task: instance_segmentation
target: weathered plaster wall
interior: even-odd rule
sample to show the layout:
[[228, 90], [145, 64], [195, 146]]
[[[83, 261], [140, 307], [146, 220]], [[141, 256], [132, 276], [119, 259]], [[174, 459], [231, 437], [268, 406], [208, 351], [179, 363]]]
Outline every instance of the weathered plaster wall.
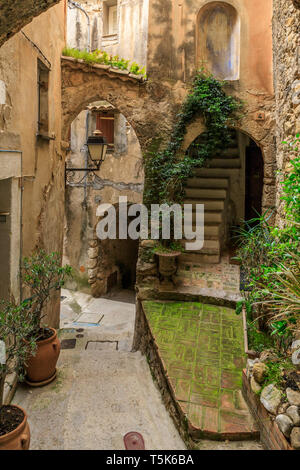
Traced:
[[[180, 105], [184, 100], [197, 66], [197, 22], [199, 10], [210, 3], [215, 4], [206, 0], [199, 1], [193, 0], [179, 2], [167, 0], [149, 0], [149, 18], [147, 68], [149, 79], [147, 83], [138, 85], [129, 82], [127, 78], [120, 76], [112, 81], [112, 74], [98, 67], [90, 68], [86, 65], [64, 60], [64, 87], [63, 92], [64, 122], [68, 125], [88, 103], [95, 100], [104, 99], [114, 105], [126, 118], [134, 129], [144, 152], [152, 138], [160, 135], [167, 139], [177, 114]], [[275, 200], [275, 176], [276, 164], [274, 140], [274, 97], [272, 71], [272, 1], [245, 0], [241, 1], [229, 0], [229, 4], [236, 9], [240, 23], [240, 56], [239, 79], [228, 82], [227, 91], [244, 101], [244, 114], [238, 126], [241, 131], [252, 138], [261, 148], [264, 159], [264, 175], [263, 208], [273, 207]], [[186, 149], [204, 129], [200, 119], [189, 126], [184, 143]], [[97, 240], [93, 239], [91, 248], [97, 248]], [[155, 269], [151, 264], [150, 271]]]
[[[105, 34], [103, 12], [103, 2], [99, 0], [88, 0], [79, 2], [86, 11], [90, 19], [90, 46], [91, 50], [99, 49], [104, 50], [113, 55], [118, 55], [128, 60], [137, 62], [142, 66], [146, 66], [147, 54], [148, 18], [149, 0], [118, 0], [118, 25], [117, 34], [109, 36]], [[84, 13], [71, 5], [69, 5], [67, 18], [67, 42], [68, 46], [83, 50], [88, 48], [88, 24], [87, 19]]]
[[[115, 144], [114, 151], [107, 154], [107, 158], [101, 167], [100, 171], [94, 173], [97, 175], [73, 186], [68, 185], [66, 191], [66, 233], [64, 247], [64, 262], [71, 264], [76, 273], [73, 282], [68, 284], [72, 287], [89, 290], [88, 277], [91, 269], [95, 269], [94, 262], [90, 261], [88, 253], [89, 247], [89, 240], [93, 238], [94, 229], [97, 221], [96, 210], [99, 203], [106, 203], [117, 204], [120, 196], [127, 196], [129, 203], [141, 203], [143, 192], [143, 164], [140, 146], [135, 133], [122, 114], [115, 112]], [[71, 125], [71, 149], [67, 159], [68, 166], [83, 168], [86, 160], [86, 143], [87, 135], [91, 135], [96, 128], [96, 113], [86, 110], [81, 112]], [[106, 271], [108, 275], [115, 270], [114, 265], [115, 256], [111, 256], [111, 266], [109, 266], [109, 257], [107, 257], [107, 263]], [[75, 176], [77, 181], [85, 174], [79, 173]], [[86, 132], [86, 124], [88, 124], [88, 129]]]
[[[236, 9], [240, 26], [240, 56], [239, 79], [230, 81], [227, 91], [244, 101], [244, 116], [239, 124], [238, 128], [252, 138], [262, 150], [265, 164], [263, 203], [264, 208], [273, 206], [275, 202], [275, 184], [276, 164], [274, 140], [274, 96], [272, 70], [272, 0], [229, 0], [225, 3]], [[201, 16], [202, 8], [221, 3], [209, 0], [185, 0], [181, 1], [163, 0], [150, 0], [149, 13], [148, 56], [147, 70], [149, 75], [154, 82], [159, 81], [163, 84], [171, 83], [175, 94], [185, 97], [186, 87], [190, 82], [197, 68], [203, 66], [197, 54], [198, 26], [198, 20]], [[186, 148], [204, 129], [200, 122], [191, 125], [185, 140]]]
[[[62, 252], [62, 247], [64, 204], [64, 160], [61, 148], [61, 73], [60, 59], [65, 37], [65, 5], [63, 1], [35, 19], [23, 29], [26, 37], [20, 32], [6, 42], [0, 49], [0, 80], [2, 91], [0, 110], [0, 148], [6, 150], [17, 150], [22, 152], [22, 178], [18, 186], [22, 188], [22, 256], [28, 255], [36, 248], [43, 247], [48, 251]], [[37, 140], [38, 97], [37, 88], [37, 62], [38, 58], [47, 65], [51, 64], [48, 93], [49, 99], [49, 133], [55, 140]], [[54, 326], [58, 325], [59, 316], [58, 295], [49, 307], [48, 322]], [[0, 164], [0, 179], [6, 177]]]
[[[300, 132], [300, 38], [299, 34], [300, 22], [300, 10], [295, 8], [296, 2], [281, 0], [274, 0], [273, 30], [274, 52], [274, 77], [276, 96], [276, 143], [277, 149], [276, 153], [278, 169], [283, 170], [283, 175], [289, 168], [289, 162], [293, 155], [282, 142], [284, 139], [288, 141], [294, 138], [296, 134]], [[279, 208], [278, 221], [280, 221], [282, 203], [280, 200], [280, 186], [279, 181], [283, 177], [279, 175], [277, 187], [277, 205]]]
[[42, 13], [59, 2], [61, 0], [24, 0], [20, 1], [10, 0], [1, 1], [0, 12], [0, 46], [8, 39], [17, 32], [24, 26], [30, 22], [33, 18]]
[[[66, 202], [66, 232], [64, 248], [64, 262], [70, 263], [75, 271], [74, 279], [70, 287], [89, 290], [88, 279], [91, 268], [95, 273], [95, 261], [89, 259], [88, 253], [91, 236], [96, 223], [96, 209], [99, 203], [118, 203], [118, 196], [127, 196], [130, 203], [142, 202], [143, 182], [144, 178], [141, 149], [136, 135], [133, 129], [126, 120], [125, 116], [116, 110], [115, 117], [115, 144], [114, 153], [109, 155], [93, 182], [84, 182], [78, 187], [68, 186]], [[148, 9], [148, 0], [121, 0], [117, 1], [118, 11], [118, 27], [115, 35], [107, 35], [105, 29], [104, 7], [102, 1], [88, 0], [80, 3], [89, 16], [90, 26], [90, 44], [89, 40], [87, 16], [81, 11], [69, 4], [67, 19], [67, 44], [78, 49], [101, 49], [113, 55], [118, 55], [131, 62], [135, 61], [141, 66], [146, 65], [147, 51]], [[73, 166], [83, 167], [86, 156], [83, 148], [87, 138], [96, 128], [95, 115], [89, 111], [84, 110], [74, 120], [71, 127], [71, 151], [68, 162]], [[111, 255], [111, 264], [107, 255], [104, 270], [108, 276], [115, 270], [114, 261], [115, 256]], [[88, 133], [86, 127], [88, 121]], [[106, 251], [111, 247], [107, 246]]]

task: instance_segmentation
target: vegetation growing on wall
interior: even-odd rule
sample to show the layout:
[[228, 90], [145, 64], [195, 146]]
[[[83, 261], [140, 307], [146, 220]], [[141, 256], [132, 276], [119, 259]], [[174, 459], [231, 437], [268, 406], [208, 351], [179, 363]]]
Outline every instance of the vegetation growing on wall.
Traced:
[[[181, 203], [184, 195], [184, 186], [186, 179], [192, 175], [194, 168], [203, 166], [210, 157], [219, 150], [228, 147], [230, 143], [230, 128], [236, 122], [241, 105], [235, 98], [225, 93], [224, 88], [226, 82], [218, 80], [212, 76], [201, 71], [196, 74], [192, 87], [177, 116], [177, 120], [169, 141], [164, 149], [157, 151], [161, 143], [159, 139], [153, 139], [152, 146], [145, 157], [146, 188], [144, 194], [144, 202], [149, 205], [155, 203]], [[187, 127], [193, 120], [201, 115], [207, 130], [203, 134], [200, 142], [194, 143], [190, 146], [189, 151], [182, 155], [181, 150]]]
[[72, 57], [76, 59], [80, 59], [89, 64], [97, 64], [108, 65], [115, 68], [122, 70], [126, 70], [131, 73], [136, 75], [140, 75], [146, 78], [146, 72], [145, 67], [141, 67], [135, 62], [130, 63], [130, 61], [123, 58], [121, 58], [117, 55], [113, 56], [104, 51], [96, 50], [92, 52], [89, 52], [85, 50], [82, 51], [77, 49], [65, 47], [62, 52], [62, 55], [68, 57]]
[[[246, 295], [248, 308], [254, 306], [259, 308], [261, 317], [268, 326], [272, 336], [277, 338], [279, 344], [284, 350], [288, 345], [294, 330], [299, 330], [300, 326], [300, 259], [299, 254], [300, 234], [300, 159], [298, 155], [291, 163], [291, 170], [282, 183], [283, 191], [281, 199], [285, 202], [284, 213], [285, 222], [283, 227], [270, 225], [270, 213], [266, 213], [256, 219], [246, 222], [244, 226], [239, 233], [239, 246], [238, 256], [245, 271], [248, 283]], [[298, 152], [298, 146], [300, 142], [300, 136], [297, 135], [296, 140], [291, 143], [292, 150]]]

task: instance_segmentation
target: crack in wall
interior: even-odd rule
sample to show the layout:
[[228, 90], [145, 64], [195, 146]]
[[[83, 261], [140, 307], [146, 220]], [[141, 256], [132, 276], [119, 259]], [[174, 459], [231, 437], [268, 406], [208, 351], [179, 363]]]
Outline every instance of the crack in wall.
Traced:
[[[133, 183], [115, 182], [105, 179], [99, 178], [96, 174], [93, 181], [89, 181], [85, 184], [89, 187], [96, 190], [101, 190], [105, 187], [111, 187], [119, 191], [134, 191], [142, 194], [144, 187], [144, 183]], [[79, 183], [69, 183], [68, 187], [69, 186], [74, 187], [84, 187], [84, 182]]]

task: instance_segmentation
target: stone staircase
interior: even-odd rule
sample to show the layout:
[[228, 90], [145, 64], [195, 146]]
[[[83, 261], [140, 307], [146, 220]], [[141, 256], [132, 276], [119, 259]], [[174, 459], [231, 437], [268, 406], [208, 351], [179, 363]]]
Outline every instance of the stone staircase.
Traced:
[[[184, 204], [193, 204], [193, 229], [196, 219], [196, 204], [204, 204], [204, 247], [199, 251], [189, 251], [184, 253], [181, 257], [181, 261], [186, 262], [204, 263], [215, 264], [219, 263], [222, 251], [225, 247], [228, 240], [228, 223], [227, 218], [228, 206], [230, 198], [230, 177], [232, 172], [241, 168], [240, 154], [236, 131], [232, 132], [232, 140], [229, 148], [221, 152], [209, 161], [207, 167], [196, 169], [194, 177], [188, 179], [186, 187]], [[186, 239], [181, 242], [185, 243]]]

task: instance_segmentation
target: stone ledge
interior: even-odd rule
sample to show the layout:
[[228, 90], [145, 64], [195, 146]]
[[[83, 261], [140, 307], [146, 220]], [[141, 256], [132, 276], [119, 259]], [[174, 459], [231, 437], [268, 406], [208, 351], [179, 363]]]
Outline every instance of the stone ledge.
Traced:
[[88, 63], [83, 60], [68, 56], [61, 56], [61, 60], [70, 62], [70, 63], [83, 65], [88, 67], [94, 69], [102, 70], [109, 73], [109, 75], [112, 74], [116, 76], [116, 79], [119, 75], [119, 78], [127, 78], [131, 81], [140, 82], [145, 82], [146, 80], [143, 75], [138, 75], [132, 74], [127, 70], [123, 70], [116, 68], [112, 67], [109, 65], [93, 63]]
[[188, 292], [180, 291], [176, 291], [176, 288], [172, 291], [161, 290], [160, 288], [153, 284], [149, 286], [144, 283], [141, 283], [137, 285], [138, 296], [140, 300], [151, 300], [178, 301], [197, 302], [209, 304], [231, 308], [235, 309], [237, 301], [241, 299], [238, 296], [236, 299], [223, 297], [213, 297], [210, 293], [204, 292], [196, 294]]
[[260, 435], [261, 441], [265, 449], [270, 450], [294, 450], [290, 445], [281, 432], [278, 427], [275, 421], [272, 420], [269, 414], [260, 401], [259, 397], [254, 394], [251, 389], [250, 384], [248, 380], [246, 375], [246, 371], [244, 369], [243, 374], [243, 395], [245, 400], [248, 405], [253, 417], [257, 423], [260, 431]]

